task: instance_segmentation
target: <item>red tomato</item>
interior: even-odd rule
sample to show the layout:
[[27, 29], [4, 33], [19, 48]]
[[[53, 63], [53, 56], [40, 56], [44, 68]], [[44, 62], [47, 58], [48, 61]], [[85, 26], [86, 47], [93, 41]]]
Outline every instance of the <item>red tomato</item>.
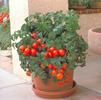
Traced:
[[53, 69], [53, 65], [52, 64], [48, 64], [48, 68], [52, 70]]
[[58, 73], [56, 76], [57, 80], [62, 80], [64, 76], [62, 73]]
[[65, 62], [62, 66], [62, 69], [65, 70], [67, 69], [67, 64]]
[[40, 48], [42, 49], [46, 47], [46, 44], [45, 43], [41, 45]]
[[55, 70], [53, 70], [51, 74], [53, 75], [51, 76], [56, 76], [57, 75], [57, 71]]
[[41, 44], [41, 39], [37, 39], [36, 42], [37, 44]]
[[53, 57], [59, 56], [58, 55], [58, 50], [54, 50], [52, 53]]
[[29, 56], [31, 52], [30, 48], [27, 48], [25, 49], [23, 54], [26, 56]]
[[58, 72], [64, 74], [64, 70], [63, 69], [59, 69]]
[[31, 36], [34, 40], [36, 37], [36, 33], [32, 33]]
[[48, 52], [48, 57], [52, 58], [53, 56], [51, 52]]
[[52, 52], [57, 49], [54, 47], [52, 47], [48, 49], [50, 50], [48, 51]]
[[31, 76], [31, 72], [29, 71], [27, 71], [26, 74], [27, 76]]
[[32, 49], [31, 51], [31, 55], [34, 56], [36, 56], [37, 52], [36, 49]]
[[62, 57], [65, 56], [65, 50], [64, 49], [60, 49], [59, 51], [59, 55]]
[[33, 43], [32, 46], [33, 49], [37, 49], [38, 48], [38, 44], [37, 43]]
[[24, 44], [23, 46], [22, 44], [19, 48], [20, 51], [23, 52], [24, 52], [25, 48]]
[[58, 68], [56, 66], [52, 66], [54, 67], [52, 68], [56, 70]]

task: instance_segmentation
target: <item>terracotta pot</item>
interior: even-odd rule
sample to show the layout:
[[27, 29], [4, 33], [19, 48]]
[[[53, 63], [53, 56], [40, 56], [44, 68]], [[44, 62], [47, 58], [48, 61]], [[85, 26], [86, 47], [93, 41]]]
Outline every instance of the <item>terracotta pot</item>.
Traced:
[[[75, 84], [73, 81], [73, 71], [69, 71], [68, 76], [67, 74], [67, 79], [65, 81], [61, 82], [55, 82], [51, 79], [49, 79], [47, 83], [44, 83], [39, 77], [35, 77], [33, 80], [33, 90], [35, 93], [37, 95], [41, 97], [48, 98], [61, 98], [66, 97], [74, 93], [76, 89]], [[69, 81], [68, 79], [69, 77]]]
[[88, 44], [90, 49], [94, 52], [98, 54], [101, 54], [101, 28], [93, 28], [95, 29], [90, 29], [88, 32]]

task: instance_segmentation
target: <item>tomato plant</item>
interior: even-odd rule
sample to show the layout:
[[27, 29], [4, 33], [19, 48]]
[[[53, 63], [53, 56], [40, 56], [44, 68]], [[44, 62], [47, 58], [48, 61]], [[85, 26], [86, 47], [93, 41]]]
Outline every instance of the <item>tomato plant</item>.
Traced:
[[[69, 11], [66, 13], [64, 13], [60, 11], [61, 12], [53, 12], [45, 14], [37, 13], [34, 14], [30, 16], [25, 19], [25, 24], [22, 25], [21, 30], [17, 31], [12, 35], [12, 39], [14, 43], [14, 47], [16, 47], [18, 52], [20, 61], [21, 63], [21, 67], [26, 71], [30, 70], [29, 71], [35, 76], [39, 76], [42, 80], [47, 80], [51, 78], [52, 79], [56, 81], [61, 81], [65, 80], [68, 73], [68, 70], [74, 70], [78, 65], [82, 67], [85, 66], [86, 51], [88, 46], [87, 45], [87, 44], [81, 36], [77, 34], [77, 30], [79, 29], [78, 18], [79, 18], [77, 14], [73, 11]], [[15, 41], [19, 38], [22, 39], [19, 41]]]

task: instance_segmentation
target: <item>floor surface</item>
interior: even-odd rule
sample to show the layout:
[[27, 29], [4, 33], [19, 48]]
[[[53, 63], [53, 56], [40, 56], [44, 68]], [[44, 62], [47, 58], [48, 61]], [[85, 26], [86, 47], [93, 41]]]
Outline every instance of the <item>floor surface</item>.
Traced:
[[86, 66], [82, 68], [80, 67], [76, 68], [74, 77], [77, 83], [83, 86], [93, 90], [97, 92], [101, 93], [101, 55], [100, 55], [93, 53], [90, 51], [89, 53], [88, 51], [87, 61], [86, 59], [87, 63]]
[[[49, 100], [47, 99], [41, 98], [37, 96], [36, 96], [32, 90], [32, 88], [31, 83], [24, 80], [8, 72], [3, 71], [5, 70], [0, 69], [0, 78], [1, 79], [3, 80], [0, 80], [0, 96], [0, 100]], [[78, 86], [77, 92], [73, 95], [67, 98], [55, 99], [56, 100], [101, 100], [101, 94], [92, 90], [86, 88], [82, 86]], [[3, 75], [1, 73], [2, 73], [6, 76], [1, 76]]]

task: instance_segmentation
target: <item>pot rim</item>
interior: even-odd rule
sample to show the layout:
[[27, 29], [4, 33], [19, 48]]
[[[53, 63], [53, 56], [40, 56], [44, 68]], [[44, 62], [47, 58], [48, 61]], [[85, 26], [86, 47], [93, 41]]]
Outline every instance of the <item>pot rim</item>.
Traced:
[[[91, 34], [91, 32], [101, 35], [101, 31], [98, 30], [101, 30], [101, 27], [94, 27], [96, 28], [92, 28], [87, 31], [90, 32]], [[97, 30], [99, 31], [96, 31]]]

